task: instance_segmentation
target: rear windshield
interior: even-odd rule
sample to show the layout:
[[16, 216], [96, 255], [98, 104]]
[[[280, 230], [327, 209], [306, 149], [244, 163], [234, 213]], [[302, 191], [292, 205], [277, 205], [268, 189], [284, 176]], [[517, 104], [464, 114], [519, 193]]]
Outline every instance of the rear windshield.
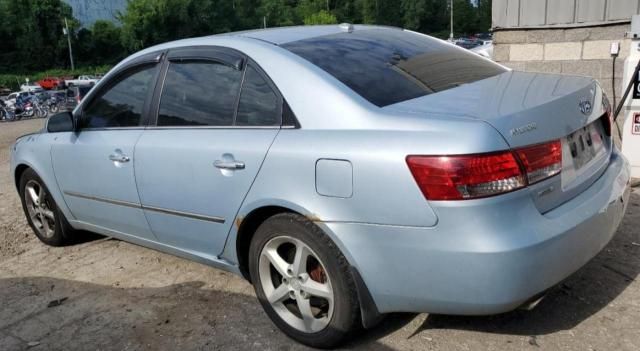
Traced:
[[503, 73], [505, 69], [472, 53], [427, 36], [395, 29], [366, 29], [291, 42], [281, 46], [286, 49], [308, 60], [333, 76], [372, 103], [381, 107], [442, 91]]

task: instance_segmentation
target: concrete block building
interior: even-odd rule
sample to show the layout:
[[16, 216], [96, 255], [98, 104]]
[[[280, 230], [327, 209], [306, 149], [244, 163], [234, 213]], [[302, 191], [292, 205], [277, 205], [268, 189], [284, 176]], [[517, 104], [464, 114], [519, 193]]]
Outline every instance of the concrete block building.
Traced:
[[[631, 16], [640, 13], [640, 0], [493, 0], [492, 25], [494, 32], [494, 60], [517, 70], [584, 75], [596, 77], [611, 98], [614, 88], [618, 99], [621, 95], [624, 59], [629, 55], [630, 40], [627, 35], [631, 28]], [[612, 41], [620, 43], [620, 54], [616, 60], [615, 71], [610, 50]], [[615, 75], [615, 82], [611, 80]]]

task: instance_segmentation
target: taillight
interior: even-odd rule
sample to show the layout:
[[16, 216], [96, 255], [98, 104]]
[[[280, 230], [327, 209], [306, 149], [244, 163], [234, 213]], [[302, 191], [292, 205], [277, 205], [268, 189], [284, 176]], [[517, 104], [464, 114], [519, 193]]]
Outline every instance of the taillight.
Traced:
[[521, 148], [515, 150], [526, 171], [528, 183], [533, 184], [560, 173], [562, 168], [562, 145], [560, 139], [552, 142]]
[[550, 142], [517, 149], [513, 151], [507, 151], [495, 153], [468, 155], [434, 156], [408, 156], [406, 161], [412, 174], [424, 196], [429, 200], [458, 200], [479, 198], [493, 196], [510, 192], [559, 174], [562, 167], [562, 148], [560, 140]]
[[408, 156], [406, 161], [419, 187], [428, 200], [457, 200], [477, 198], [491, 196], [515, 190], [525, 186], [525, 180], [519, 165], [512, 152], [502, 152], [502, 153], [456, 156]]

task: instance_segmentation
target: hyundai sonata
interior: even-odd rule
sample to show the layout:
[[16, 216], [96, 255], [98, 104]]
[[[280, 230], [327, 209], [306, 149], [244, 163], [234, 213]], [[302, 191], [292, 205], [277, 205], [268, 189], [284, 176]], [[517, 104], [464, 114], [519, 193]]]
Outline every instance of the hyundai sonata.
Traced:
[[529, 305], [596, 255], [611, 239], [623, 216], [629, 195], [629, 165], [611, 141], [611, 107], [598, 82], [586, 77], [516, 72], [446, 42], [406, 30], [371, 26], [336, 25], [252, 31], [177, 41], [148, 48], [122, 61], [103, 78], [72, 113], [51, 116], [44, 131], [19, 138], [12, 148], [11, 167], [28, 222], [40, 240], [54, 246], [69, 243], [78, 230], [88, 230], [191, 259], [244, 276], [254, 285], [257, 297], [272, 321], [290, 337], [315, 347], [334, 347], [359, 326], [372, 327], [384, 313], [404, 311], [467, 315], [496, 314]]

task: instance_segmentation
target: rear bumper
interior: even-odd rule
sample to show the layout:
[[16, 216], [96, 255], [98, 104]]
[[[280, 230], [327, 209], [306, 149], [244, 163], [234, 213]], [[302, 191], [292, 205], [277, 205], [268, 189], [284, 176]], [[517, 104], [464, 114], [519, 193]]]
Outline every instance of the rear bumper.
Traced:
[[630, 175], [628, 161], [615, 151], [608, 169], [591, 187], [570, 201], [543, 215], [537, 210], [527, 191], [520, 191], [494, 198], [433, 205], [440, 222], [431, 228], [375, 225], [351, 223], [321, 223], [332, 235], [347, 257], [360, 273], [380, 312], [424, 312], [469, 315], [495, 314], [511, 310], [566, 278], [594, 257], [613, 237], [624, 214], [630, 193], [629, 183]]

